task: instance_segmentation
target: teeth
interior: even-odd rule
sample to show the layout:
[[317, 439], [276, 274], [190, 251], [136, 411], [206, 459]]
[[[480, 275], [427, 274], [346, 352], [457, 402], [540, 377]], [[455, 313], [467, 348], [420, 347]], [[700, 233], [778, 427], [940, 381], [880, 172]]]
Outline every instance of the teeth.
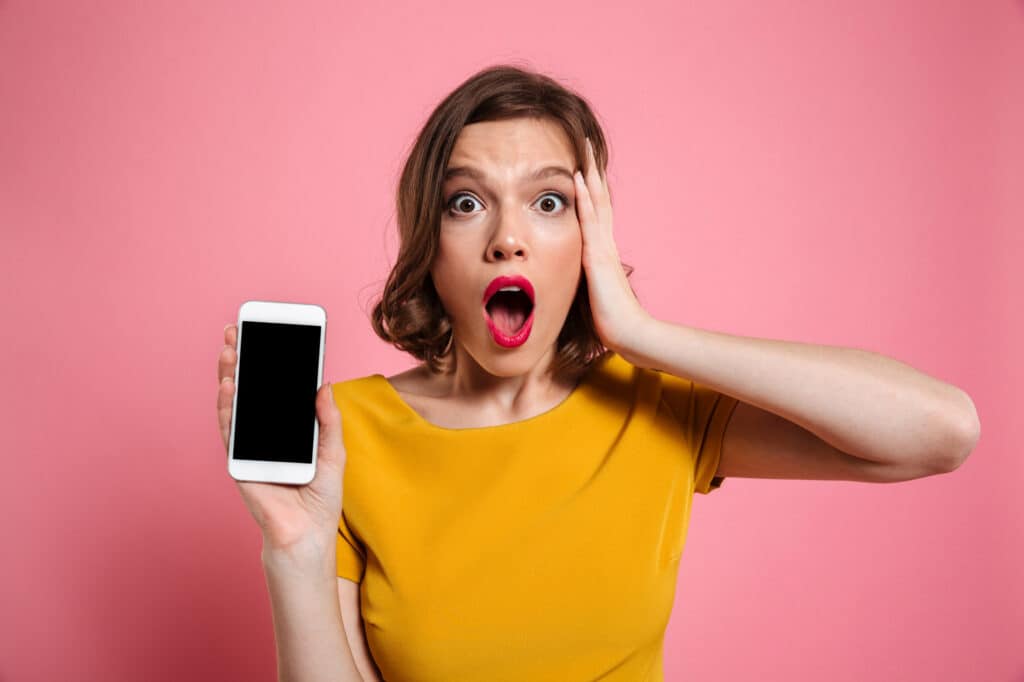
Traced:
[[515, 286], [509, 286], [499, 289], [499, 291], [522, 291], [521, 287]]

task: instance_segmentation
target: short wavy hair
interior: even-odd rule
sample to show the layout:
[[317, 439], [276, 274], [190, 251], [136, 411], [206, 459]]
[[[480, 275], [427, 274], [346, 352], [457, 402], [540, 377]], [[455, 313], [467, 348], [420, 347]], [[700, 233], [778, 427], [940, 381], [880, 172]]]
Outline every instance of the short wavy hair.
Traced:
[[[399, 252], [381, 295], [373, 308], [371, 320], [374, 331], [382, 339], [423, 362], [435, 373], [454, 371], [453, 342], [454, 330], [436, 292], [429, 270], [438, 248], [443, 199], [442, 192], [443, 175], [461, 129], [471, 123], [529, 117], [550, 120], [560, 125], [567, 134], [574, 149], [577, 170], [584, 167], [586, 136], [591, 140], [599, 170], [605, 175], [608, 156], [605, 138], [594, 113], [586, 100], [546, 75], [509, 64], [500, 64], [481, 70], [464, 81], [437, 106], [418, 135], [402, 172], [397, 192], [397, 220], [400, 242]], [[584, 371], [592, 362], [607, 352], [594, 327], [584, 270], [572, 304], [556, 342], [555, 373]], [[627, 279], [634, 268], [622, 263]]]

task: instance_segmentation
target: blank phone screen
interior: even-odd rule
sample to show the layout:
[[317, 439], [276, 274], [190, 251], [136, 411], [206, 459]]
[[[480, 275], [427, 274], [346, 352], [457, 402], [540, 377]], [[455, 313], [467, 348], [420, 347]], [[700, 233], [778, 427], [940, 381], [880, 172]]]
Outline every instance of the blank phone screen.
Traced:
[[315, 402], [318, 385], [321, 327], [316, 325], [246, 321], [241, 322], [233, 455], [235, 459], [303, 463], [312, 464], [316, 416]]

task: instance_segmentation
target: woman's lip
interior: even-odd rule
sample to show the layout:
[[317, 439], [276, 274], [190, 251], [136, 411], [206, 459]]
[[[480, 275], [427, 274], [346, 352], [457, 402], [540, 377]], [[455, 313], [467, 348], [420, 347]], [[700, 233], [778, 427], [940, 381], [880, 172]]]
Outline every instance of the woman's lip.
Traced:
[[504, 275], [495, 278], [488, 286], [485, 291], [483, 297], [482, 304], [486, 306], [491, 297], [500, 289], [507, 286], [517, 286], [521, 288], [530, 299], [531, 303], [535, 303], [535, 293], [532, 285], [526, 277], [521, 275]]

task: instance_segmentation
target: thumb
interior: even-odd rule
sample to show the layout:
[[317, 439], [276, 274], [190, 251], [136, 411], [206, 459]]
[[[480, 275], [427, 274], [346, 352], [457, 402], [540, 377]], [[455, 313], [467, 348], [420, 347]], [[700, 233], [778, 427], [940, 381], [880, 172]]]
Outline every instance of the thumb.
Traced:
[[344, 454], [341, 415], [335, 402], [331, 383], [327, 382], [319, 390], [316, 399], [316, 408], [319, 425], [318, 452], [318, 459], [320, 463], [326, 463], [337, 466], [342, 463]]

